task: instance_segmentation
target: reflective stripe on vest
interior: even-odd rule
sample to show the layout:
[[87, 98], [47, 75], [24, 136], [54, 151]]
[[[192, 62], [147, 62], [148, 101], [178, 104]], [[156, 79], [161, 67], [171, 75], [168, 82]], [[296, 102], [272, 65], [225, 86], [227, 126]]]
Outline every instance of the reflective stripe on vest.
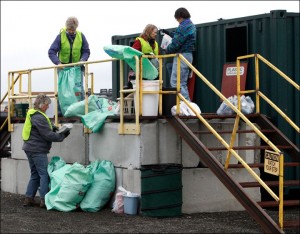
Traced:
[[158, 44], [155, 40], [155, 47], [153, 51], [153, 49], [149, 43], [149, 42], [140, 37], [135, 38], [138, 39], [141, 43], [142, 50], [141, 52], [145, 54], [155, 53], [154, 54], [154, 55], [158, 55]]
[[41, 113], [47, 120], [47, 121], [49, 124], [50, 129], [52, 130], [52, 125], [50, 120], [48, 116], [44, 113], [40, 111], [33, 109], [29, 109], [27, 113], [24, 125], [22, 132], [22, 136], [23, 140], [28, 140], [30, 136], [32, 125], [31, 120], [31, 116], [35, 114], [37, 112]]
[[61, 48], [59, 54], [59, 58], [62, 63], [70, 63], [70, 55], [72, 51], [72, 58], [71, 63], [80, 62], [82, 43], [82, 37], [81, 32], [80, 32], [76, 30], [76, 35], [73, 43], [72, 50], [71, 49], [70, 43], [67, 36], [65, 27], [64, 29], [61, 30]]

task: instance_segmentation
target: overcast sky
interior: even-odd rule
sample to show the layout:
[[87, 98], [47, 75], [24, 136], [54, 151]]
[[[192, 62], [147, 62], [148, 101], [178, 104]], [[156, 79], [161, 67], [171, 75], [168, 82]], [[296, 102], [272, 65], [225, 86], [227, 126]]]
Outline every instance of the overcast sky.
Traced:
[[[213, 22], [220, 18], [229, 19], [268, 13], [272, 10], [287, 10], [287, 12], [299, 12], [299, 1], [293, 1], [1, 1], [1, 99], [7, 90], [7, 81], [8, 71], [20, 70], [34, 68], [51, 66], [53, 65], [48, 56], [48, 50], [61, 28], [65, 26], [66, 19], [70, 16], [76, 16], [79, 21], [78, 30], [85, 34], [90, 46], [91, 54], [89, 61], [103, 60], [110, 58], [103, 50], [104, 46], [111, 45], [111, 37], [115, 35], [126, 35], [140, 33], [147, 24], [151, 23], [160, 28], [170, 28], [177, 27], [178, 23], [174, 18], [174, 13], [177, 8], [184, 7], [190, 11], [192, 23], [197, 24]], [[95, 92], [99, 92], [100, 88], [111, 88], [111, 64], [91, 66], [89, 72], [94, 72], [95, 80]], [[48, 91], [53, 90], [53, 71], [33, 73], [33, 91]]]

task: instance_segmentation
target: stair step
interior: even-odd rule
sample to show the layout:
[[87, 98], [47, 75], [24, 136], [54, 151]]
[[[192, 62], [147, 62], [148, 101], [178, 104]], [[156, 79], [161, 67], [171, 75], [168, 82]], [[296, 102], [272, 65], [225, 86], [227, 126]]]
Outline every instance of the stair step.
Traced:
[[299, 227], [300, 225], [300, 220], [287, 220], [289, 221], [284, 221], [283, 224], [284, 228], [289, 228], [287, 227], [292, 228]]
[[[267, 207], [278, 207], [279, 205], [279, 203], [275, 201], [260, 201], [262, 202], [257, 202], [257, 204], [264, 208]], [[299, 206], [300, 204], [300, 200], [284, 200], [284, 204], [282, 205], [287, 206]]]
[[[254, 187], [259, 187], [261, 186], [259, 182], [241, 182], [240, 185], [245, 188]], [[284, 187], [289, 186], [299, 186], [300, 188], [300, 180], [287, 180], [285, 181], [284, 182]], [[264, 181], [264, 183], [270, 187], [274, 187], [279, 186], [279, 181]]]
[[[213, 134], [209, 131], [206, 131], [202, 130], [204, 131], [193, 131], [194, 134]], [[253, 130], [237, 130], [237, 133], [255, 133], [255, 131]], [[231, 131], [227, 130], [222, 131], [218, 130], [217, 132], [220, 134], [232, 134], [232, 129]], [[273, 133], [277, 131], [273, 130], [269, 130], [265, 129], [267, 130], [259, 130], [263, 133]]]
[[[285, 162], [284, 165], [284, 167], [289, 167], [300, 166], [300, 162]], [[262, 168], [264, 167], [264, 163], [251, 163], [253, 164], [249, 164], [247, 165], [251, 168]], [[244, 166], [242, 164], [238, 163], [236, 164], [229, 164], [228, 168], [244, 168]]]
[[[260, 146], [236, 146], [232, 148], [235, 150], [252, 150], [263, 149], [267, 149], [271, 150], [272, 148], [270, 146], [266, 145], [262, 145]], [[225, 147], [208, 147], [207, 149], [210, 151], [216, 151], [227, 150], [227, 148]], [[291, 146], [283, 145], [277, 145], [276, 147], [280, 149], [288, 149], [292, 148]]]

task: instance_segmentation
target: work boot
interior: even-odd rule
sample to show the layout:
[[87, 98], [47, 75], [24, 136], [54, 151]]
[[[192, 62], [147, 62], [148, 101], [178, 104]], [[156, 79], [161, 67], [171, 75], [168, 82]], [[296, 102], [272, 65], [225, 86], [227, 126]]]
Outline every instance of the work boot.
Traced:
[[25, 199], [23, 205], [25, 207], [27, 207], [34, 206], [35, 202], [34, 204], [34, 199], [30, 197], [25, 197]]
[[46, 208], [45, 201], [46, 200], [42, 199], [40, 201], [40, 208]]

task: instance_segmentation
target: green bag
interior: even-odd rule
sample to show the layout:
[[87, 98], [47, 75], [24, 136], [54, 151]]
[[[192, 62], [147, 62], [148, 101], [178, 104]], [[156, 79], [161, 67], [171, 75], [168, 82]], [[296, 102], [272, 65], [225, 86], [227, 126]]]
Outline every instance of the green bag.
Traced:
[[82, 100], [83, 89], [82, 88], [82, 72], [80, 66], [76, 66], [74, 67], [67, 67], [62, 70], [59, 72], [58, 83], [58, 94], [59, 102], [61, 109], [63, 115], [64, 115], [69, 106], [72, 104]]
[[[75, 116], [80, 117], [80, 116], [85, 115], [85, 100], [79, 102], [77, 102], [70, 105], [66, 111], [64, 116], [67, 117], [71, 117]], [[93, 95], [90, 95], [88, 98], [88, 113], [97, 110], [99, 110], [101, 107], [100, 103], [101, 103], [103, 98]]]
[[109, 201], [115, 190], [116, 179], [115, 176], [115, 170], [112, 162], [105, 160], [102, 161], [96, 160], [86, 167], [91, 169], [91, 171], [94, 176], [94, 179], [91, 186], [83, 199], [80, 204], [80, 208], [85, 211], [96, 212], [102, 209], [107, 203]]
[[[92, 184], [93, 180], [93, 175], [90, 170], [79, 163], [75, 162], [74, 164], [65, 170], [60, 175], [64, 174], [61, 183], [52, 188], [52, 185], [50, 192], [46, 194], [45, 199], [46, 206], [48, 210], [53, 209], [66, 212], [74, 210], [78, 208], [80, 203], [84, 197], [86, 192]], [[53, 174], [58, 171], [64, 169], [67, 165], [65, 166], [53, 172]]]
[[[129, 46], [119, 45], [111, 45], [107, 46], [104, 46], [104, 51], [110, 56], [114, 58], [124, 60], [136, 73], [136, 61], [134, 57], [135, 55], [141, 58], [141, 55], [143, 55], [143, 53]], [[158, 75], [158, 71], [148, 58], [144, 58], [142, 62], [143, 66], [143, 78], [151, 80], [156, 79]]]
[[101, 129], [104, 124], [107, 117], [108, 116], [113, 115], [115, 114], [115, 110], [117, 106], [117, 103], [108, 99], [104, 98], [99, 98], [99, 103], [98, 101], [99, 109], [100, 110], [93, 111], [85, 115], [81, 116], [81, 121], [82, 119], [83, 124], [95, 133], [100, 132]]
[[48, 165], [47, 170], [49, 175], [51, 175], [55, 170], [59, 169], [67, 164], [66, 163], [60, 156], [53, 156], [51, 159], [50, 163]]

